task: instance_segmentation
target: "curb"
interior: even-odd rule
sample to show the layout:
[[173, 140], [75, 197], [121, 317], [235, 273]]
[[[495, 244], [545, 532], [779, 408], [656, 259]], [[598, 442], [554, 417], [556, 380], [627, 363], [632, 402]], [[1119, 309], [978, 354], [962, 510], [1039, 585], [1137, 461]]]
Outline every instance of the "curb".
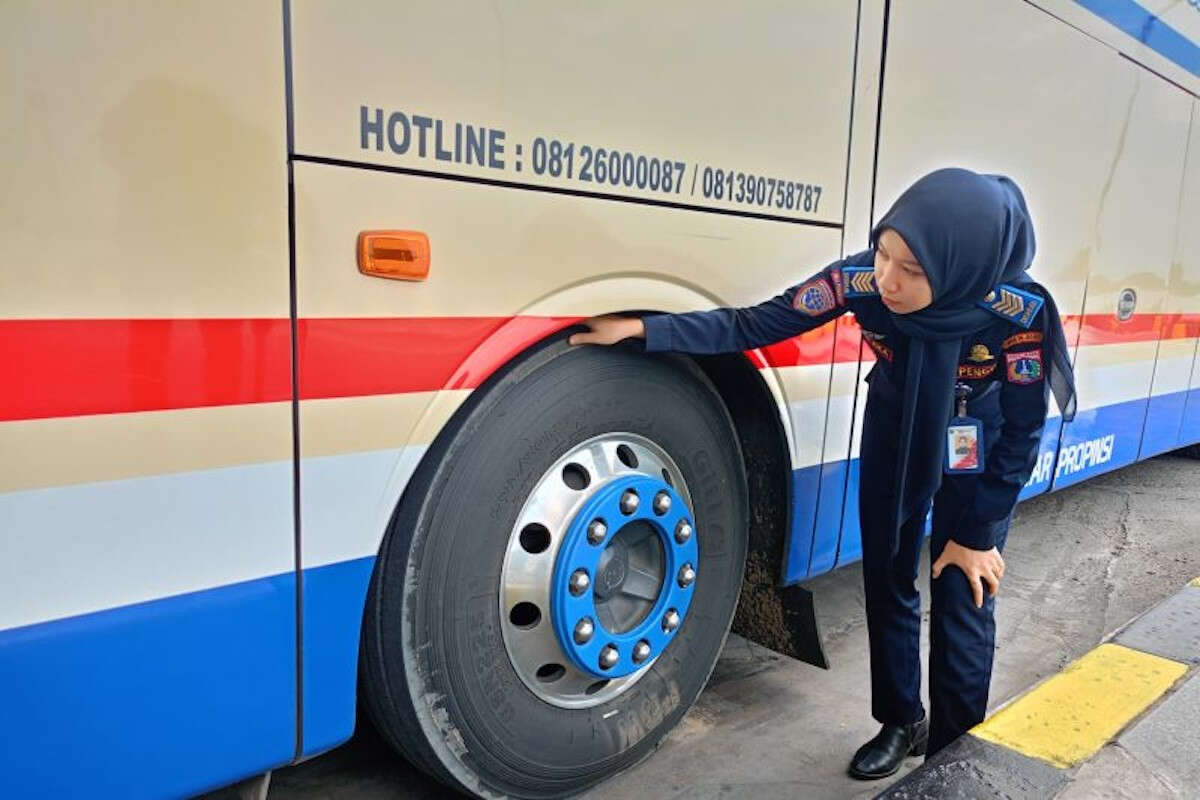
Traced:
[[1068, 666], [1021, 694], [876, 797], [888, 800], [924, 800], [928, 798], [1044, 798], [1053, 796], [1072, 781], [1079, 769], [1147, 710], [1184, 683], [1200, 667], [1200, 576], [1135, 619]]

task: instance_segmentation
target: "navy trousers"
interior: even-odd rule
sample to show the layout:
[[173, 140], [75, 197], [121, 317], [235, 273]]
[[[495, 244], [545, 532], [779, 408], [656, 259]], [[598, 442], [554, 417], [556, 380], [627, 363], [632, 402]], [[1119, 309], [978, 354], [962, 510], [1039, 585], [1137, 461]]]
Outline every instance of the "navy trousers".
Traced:
[[[898, 555], [892, 557], [887, 519], [895, 460], [894, 437], [889, 414], [868, 414], [864, 422], [861, 459], [860, 518], [863, 554], [862, 563], [870, 648], [872, 716], [884, 724], [906, 724], [922, 719], [920, 645], [921, 605], [917, 579], [926, 513], [918, 514], [901, 528]], [[995, 632], [994, 600], [985, 589], [983, 608], [977, 608], [966, 576], [956, 567], [948, 567], [930, 584], [931, 600], [929, 673], [930, 733], [927, 755], [931, 755], [984, 719], [993, 662]], [[970, 498], [964, 495], [965, 482], [948, 478], [933, 500], [931, 563], [941, 554]], [[1002, 551], [1008, 526], [996, 543]]]

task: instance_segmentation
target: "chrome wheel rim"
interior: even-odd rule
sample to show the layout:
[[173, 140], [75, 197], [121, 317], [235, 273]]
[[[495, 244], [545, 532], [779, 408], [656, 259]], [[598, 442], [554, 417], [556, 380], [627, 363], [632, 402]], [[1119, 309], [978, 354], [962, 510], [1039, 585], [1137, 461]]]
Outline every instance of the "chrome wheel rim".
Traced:
[[527, 688], [546, 703], [565, 708], [585, 708], [603, 704], [632, 687], [674, 639], [686, 616], [700, 571], [696, 528], [690, 496], [677, 464], [652, 440], [635, 434], [609, 433], [583, 441], [558, 458], [536, 483], [511, 530], [502, 570], [499, 599], [504, 646], [514, 669]]

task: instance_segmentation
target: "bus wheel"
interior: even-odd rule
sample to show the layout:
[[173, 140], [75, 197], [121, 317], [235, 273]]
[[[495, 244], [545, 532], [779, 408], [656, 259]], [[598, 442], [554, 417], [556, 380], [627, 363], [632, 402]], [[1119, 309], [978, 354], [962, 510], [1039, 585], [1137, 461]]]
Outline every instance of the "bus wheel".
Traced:
[[551, 797], [578, 792], [628, 767], [652, 752], [699, 695], [719, 655], [737, 602], [746, 552], [747, 502], [742, 456], [731, 420], [712, 385], [689, 360], [673, 356], [650, 356], [622, 348], [568, 347], [560, 341], [536, 352], [472, 395], [459, 423], [433, 446], [398, 507], [377, 561], [364, 625], [363, 688], [369, 710], [384, 735], [415, 764], [460, 789], [482, 796]]

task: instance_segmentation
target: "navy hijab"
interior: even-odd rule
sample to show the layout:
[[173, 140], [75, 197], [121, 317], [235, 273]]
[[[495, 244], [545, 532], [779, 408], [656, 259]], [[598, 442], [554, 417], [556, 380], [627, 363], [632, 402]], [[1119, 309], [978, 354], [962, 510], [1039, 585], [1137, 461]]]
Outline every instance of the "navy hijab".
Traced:
[[941, 485], [946, 427], [952, 415], [957, 367], [964, 338], [996, 322], [993, 313], [976, 304], [1001, 282], [1038, 289], [1045, 298], [1044, 349], [1047, 377], [1065, 420], [1073, 419], [1075, 408], [1073, 374], [1059, 313], [1050, 294], [1026, 275], [1036, 248], [1031, 219], [1019, 188], [1007, 177], [978, 174], [965, 169], [949, 168], [929, 173], [906, 190], [871, 232], [872, 248], [882, 230], [890, 228], [900, 235], [923, 267], [932, 289], [932, 305], [914, 313], [891, 315], [895, 326], [910, 339], [898, 438], [899, 443], [894, 490], [892, 545], [893, 555], [899, 546], [898, 528], [921, 510]]

